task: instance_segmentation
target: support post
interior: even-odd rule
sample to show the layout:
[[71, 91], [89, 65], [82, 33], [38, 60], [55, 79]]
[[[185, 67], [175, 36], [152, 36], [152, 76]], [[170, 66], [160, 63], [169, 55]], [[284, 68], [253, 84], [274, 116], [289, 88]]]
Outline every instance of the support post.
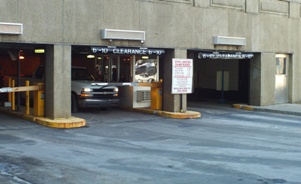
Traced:
[[[8, 93], [8, 102], [11, 102], [12, 100], [12, 93]], [[13, 79], [9, 78], [8, 83], [8, 87], [12, 87], [11, 84], [12, 84], [12, 80]]]
[[187, 110], [187, 94], [181, 94], [183, 95], [177, 94], [173, 94], [171, 93], [172, 71], [172, 59], [175, 58], [187, 58], [187, 50], [180, 49], [176, 49], [174, 50], [166, 50], [164, 61], [164, 69], [163, 88], [163, 106], [162, 106], [164, 111], [175, 112], [186, 112]]
[[[30, 96], [29, 91], [24, 92], [26, 93], [26, 104], [25, 102], [26, 108], [25, 112], [27, 115], [30, 114]], [[29, 86], [30, 83], [29, 80], [26, 80], [26, 86]]]
[[36, 91], [34, 91], [34, 115], [39, 117], [43, 117], [44, 115], [44, 85], [43, 83], [39, 83], [37, 84], [39, 89]]
[[48, 85], [45, 85], [45, 116], [51, 119], [62, 118], [67, 118], [71, 117], [71, 45], [46, 45], [46, 60], [45, 64], [46, 68], [45, 72], [46, 78], [45, 83]]
[[[15, 111], [16, 110], [15, 107], [15, 92], [11, 92], [11, 110]], [[11, 86], [12, 88], [15, 87], [15, 80], [12, 80], [11, 82]]]

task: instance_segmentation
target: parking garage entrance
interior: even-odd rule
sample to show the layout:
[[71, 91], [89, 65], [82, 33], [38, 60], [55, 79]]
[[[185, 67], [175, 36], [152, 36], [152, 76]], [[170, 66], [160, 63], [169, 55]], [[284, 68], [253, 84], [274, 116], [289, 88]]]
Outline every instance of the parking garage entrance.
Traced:
[[[15, 86], [24, 86], [25, 84], [23, 80], [20, 80], [20, 77], [25, 78], [31, 78], [32, 74], [33, 74], [36, 67], [37, 66], [45, 63], [45, 45], [35, 44], [31, 44], [9, 43], [1, 43], [0, 46], [0, 88], [4, 87], [8, 87], [8, 79], [11, 78], [15, 80]], [[8, 101], [7, 93], [0, 93], [0, 104], [3, 106], [4, 103]], [[17, 109], [20, 107], [21, 99], [18, 92], [16, 94], [16, 101]], [[19, 75], [19, 80], [18, 78]]]
[[120, 106], [133, 108], [142, 107], [150, 107], [150, 87], [144, 86], [135, 86], [135, 83], [147, 83], [158, 82], [160, 79], [160, 73], [162, 73], [160, 65], [160, 60], [163, 56], [165, 51], [162, 49], [138, 48], [107, 46], [72, 46], [72, 65], [86, 67], [95, 77], [97, 81], [106, 83], [120, 87], [119, 88]]
[[188, 96], [188, 100], [198, 100], [203, 101], [212, 100], [220, 102], [232, 102], [249, 103], [250, 83], [250, 63], [251, 59], [254, 55], [252, 53], [234, 52], [218, 52], [203, 51], [199, 52], [188, 52], [189, 54], [194, 56], [194, 75], [194, 93]]

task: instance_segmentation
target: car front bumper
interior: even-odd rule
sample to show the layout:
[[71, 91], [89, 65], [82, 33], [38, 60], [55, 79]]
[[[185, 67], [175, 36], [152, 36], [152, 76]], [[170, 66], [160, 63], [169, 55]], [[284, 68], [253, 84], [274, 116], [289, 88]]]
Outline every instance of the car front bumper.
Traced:
[[78, 104], [80, 108], [97, 107], [104, 108], [115, 107], [119, 105], [119, 99], [104, 99], [88, 98], [80, 98]]

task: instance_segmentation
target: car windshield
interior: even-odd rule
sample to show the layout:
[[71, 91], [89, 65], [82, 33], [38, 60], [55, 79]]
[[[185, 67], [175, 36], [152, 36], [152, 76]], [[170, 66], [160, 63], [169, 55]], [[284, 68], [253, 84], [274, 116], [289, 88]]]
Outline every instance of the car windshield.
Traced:
[[95, 80], [95, 78], [84, 68], [72, 68], [72, 80]]

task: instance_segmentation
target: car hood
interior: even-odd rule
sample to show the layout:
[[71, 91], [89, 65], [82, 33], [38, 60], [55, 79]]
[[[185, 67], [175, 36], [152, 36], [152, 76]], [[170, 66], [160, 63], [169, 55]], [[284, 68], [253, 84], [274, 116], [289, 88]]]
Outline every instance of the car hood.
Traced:
[[107, 85], [107, 83], [103, 82], [92, 81], [82, 80], [73, 80], [72, 83], [72, 90], [76, 89], [81, 90], [83, 88], [101, 88], [108, 89], [117, 88], [115, 87], [117, 86]]

